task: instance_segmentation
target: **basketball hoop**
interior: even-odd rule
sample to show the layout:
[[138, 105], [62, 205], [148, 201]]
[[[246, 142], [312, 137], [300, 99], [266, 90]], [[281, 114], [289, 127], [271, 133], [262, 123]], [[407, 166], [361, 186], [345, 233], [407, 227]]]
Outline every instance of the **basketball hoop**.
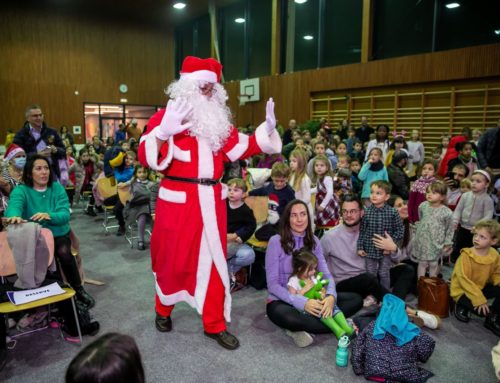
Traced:
[[240, 106], [244, 106], [249, 100], [250, 99], [250, 95], [245, 94], [241, 94], [238, 96], [239, 104]]

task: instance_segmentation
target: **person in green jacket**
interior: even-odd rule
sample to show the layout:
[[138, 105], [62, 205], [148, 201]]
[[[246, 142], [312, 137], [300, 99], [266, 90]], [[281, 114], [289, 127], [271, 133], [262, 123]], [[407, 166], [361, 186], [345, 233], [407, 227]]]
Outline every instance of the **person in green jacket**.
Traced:
[[65, 275], [68, 282], [75, 291], [77, 299], [89, 308], [93, 307], [95, 303], [94, 299], [83, 288], [81, 279], [75, 258], [71, 252], [70, 227], [69, 222], [70, 218], [69, 201], [64, 187], [59, 182], [53, 182], [49, 160], [44, 156], [37, 154], [29, 158], [23, 171], [23, 184], [19, 185], [12, 191], [7, 209], [4, 214], [8, 224], [21, 224], [29, 221], [38, 223], [43, 227], [51, 230], [54, 237], [54, 253]]

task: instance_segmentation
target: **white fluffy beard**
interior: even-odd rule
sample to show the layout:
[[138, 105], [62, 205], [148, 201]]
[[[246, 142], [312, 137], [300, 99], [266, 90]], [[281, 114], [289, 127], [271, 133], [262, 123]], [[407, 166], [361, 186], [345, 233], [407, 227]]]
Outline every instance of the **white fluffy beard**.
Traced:
[[192, 105], [193, 110], [188, 119], [193, 125], [189, 130], [191, 135], [197, 137], [207, 139], [213, 152], [218, 152], [224, 145], [231, 131], [231, 113], [226, 104], [228, 98], [227, 93], [221, 84], [218, 83], [214, 84], [212, 96], [209, 98], [201, 93], [200, 88], [200, 81], [187, 78], [182, 78], [170, 84], [166, 92], [172, 99], [181, 98], [185, 98]]

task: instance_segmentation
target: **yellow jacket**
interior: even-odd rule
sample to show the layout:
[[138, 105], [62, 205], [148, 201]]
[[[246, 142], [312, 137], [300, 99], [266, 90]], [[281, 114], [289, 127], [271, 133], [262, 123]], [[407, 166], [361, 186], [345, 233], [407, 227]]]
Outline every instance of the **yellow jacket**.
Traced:
[[473, 248], [464, 248], [455, 265], [451, 279], [450, 295], [456, 302], [464, 294], [469, 298], [474, 307], [487, 303], [487, 300], [482, 291], [486, 284], [490, 283], [496, 286], [500, 284], [500, 255], [495, 249], [491, 248], [486, 256], [480, 256], [475, 253]]

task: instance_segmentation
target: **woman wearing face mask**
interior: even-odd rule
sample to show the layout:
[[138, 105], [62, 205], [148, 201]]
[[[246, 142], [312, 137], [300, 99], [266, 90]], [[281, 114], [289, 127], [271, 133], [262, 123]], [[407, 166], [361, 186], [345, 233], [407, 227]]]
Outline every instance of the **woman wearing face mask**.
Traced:
[[2, 169], [2, 173], [0, 177], [0, 191], [4, 196], [8, 196], [17, 185], [22, 182], [23, 169], [26, 163], [26, 153], [22, 148], [15, 144], [11, 144], [4, 155], [4, 168]]

